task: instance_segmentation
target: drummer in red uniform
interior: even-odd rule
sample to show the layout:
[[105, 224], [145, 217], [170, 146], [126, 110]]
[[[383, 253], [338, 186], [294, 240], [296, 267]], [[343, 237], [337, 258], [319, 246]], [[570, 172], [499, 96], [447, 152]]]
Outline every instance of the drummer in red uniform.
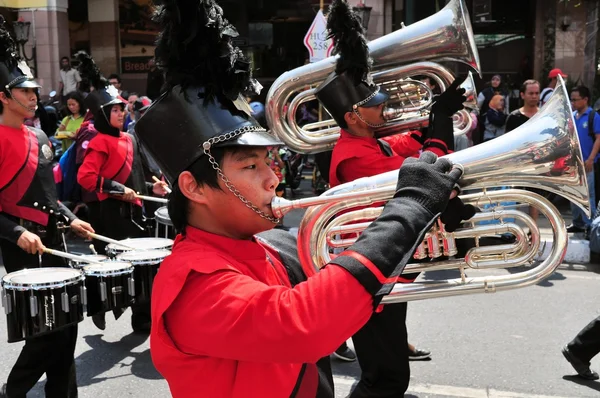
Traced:
[[[83, 189], [95, 194], [95, 200], [87, 201], [91, 223], [99, 234], [118, 240], [148, 236], [142, 202], [135, 194], [147, 195], [149, 190], [160, 196], [166, 195], [165, 182], [150, 183], [145, 181], [139, 145], [135, 137], [121, 131], [123, 125], [125, 102], [117, 97], [116, 88], [107, 85], [107, 81], [102, 79], [106, 86], [96, 88], [85, 98], [85, 104], [94, 116], [93, 128], [99, 133], [89, 141], [82, 164], [78, 171], [77, 180]], [[134, 331], [148, 333], [150, 329], [150, 303], [132, 305], [132, 327]], [[104, 313], [92, 316], [95, 324], [102, 330], [105, 326]], [[105, 242], [94, 241], [98, 253], [105, 254]]]
[[[45, 247], [63, 250], [59, 224], [69, 225], [73, 231], [83, 236], [95, 230], [88, 224], [76, 218], [68, 208], [58, 201], [52, 170], [53, 153], [50, 142], [43, 131], [23, 125], [24, 119], [34, 116], [37, 104], [36, 90], [41, 87], [33, 79], [28, 67], [18, 56], [16, 45], [3, 25], [3, 18], [0, 22], [0, 137], [0, 245], [4, 267], [8, 274], [22, 269], [44, 266], [66, 266], [62, 258], [42, 254]], [[47, 378], [45, 392], [47, 397], [67, 398], [77, 396], [74, 356], [77, 334], [77, 325], [71, 325], [47, 334], [35, 336], [26, 340], [19, 356], [8, 377], [7, 383], [0, 388], [0, 397], [24, 397], [45, 373]]]
[[[454, 146], [452, 115], [464, 106], [464, 89], [456, 90], [460, 82], [456, 80], [442, 96], [436, 97], [426, 137], [418, 130], [377, 140], [375, 131], [386, 124], [384, 117], [384, 107], [390, 96], [385, 90], [372, 82], [369, 72], [371, 62], [360, 19], [353, 13], [345, 0], [334, 0], [328, 19], [328, 28], [335, 44], [334, 52], [340, 55], [337, 61], [336, 69], [316, 90], [316, 97], [332, 116], [341, 128], [340, 137], [333, 150], [329, 176], [329, 182], [332, 187], [361, 178], [399, 169], [407, 157], [417, 156], [422, 149], [440, 156], [447, 154]], [[352, 338], [362, 372], [361, 379], [351, 394], [351, 398], [372, 397], [402, 397], [408, 388], [410, 378], [409, 353], [406, 324], [406, 303], [387, 306], [381, 311], [373, 314], [370, 320]], [[460, 207], [456, 213], [461, 216], [455, 220], [443, 219], [449, 229], [456, 228], [462, 219], [467, 219], [473, 216], [474, 207], [461, 208], [462, 202], [457, 198], [451, 201], [451, 205]], [[412, 282], [417, 275], [412, 274], [398, 278], [403, 283]]]
[[[270, 207], [279, 180], [269, 166], [267, 147], [282, 144], [263, 129], [250, 115], [251, 111], [241, 95], [257, 84], [251, 78], [249, 64], [239, 49], [232, 46], [231, 39], [238, 34], [222, 15], [222, 9], [212, 1], [192, 2], [166, 1], [156, 15], [163, 30], [157, 43], [156, 60], [166, 74], [167, 90], [137, 123], [136, 132], [174, 186], [168, 205], [170, 218], [179, 233], [170, 256], [164, 260], [153, 285], [151, 350], [154, 365], [167, 380], [173, 397], [334, 397], [328, 355], [367, 321], [384, 295], [388, 294], [425, 233], [444, 209], [461, 172], [446, 160], [439, 160], [432, 154], [407, 162], [399, 174], [400, 189], [377, 220], [364, 232], [358, 242], [318, 273], [307, 280], [296, 262], [294, 238], [286, 231], [274, 230], [267, 236], [256, 234], [273, 228], [278, 222]], [[399, 243], [389, 248], [388, 241]]]

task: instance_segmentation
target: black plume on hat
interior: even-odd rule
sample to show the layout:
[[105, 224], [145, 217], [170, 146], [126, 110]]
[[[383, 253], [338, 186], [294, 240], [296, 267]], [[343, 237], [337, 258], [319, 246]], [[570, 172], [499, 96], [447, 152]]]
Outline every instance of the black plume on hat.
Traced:
[[103, 77], [100, 71], [92, 57], [84, 51], [80, 51], [75, 54], [75, 56], [79, 63], [77, 70], [83, 79], [87, 79], [90, 84], [97, 90], [100, 90], [107, 87], [108, 83], [107, 79]]
[[183, 91], [192, 86], [204, 87], [204, 98], [209, 101], [223, 96], [234, 102], [240, 94], [252, 94], [257, 92], [257, 82], [252, 78], [250, 64], [240, 49], [232, 45], [231, 40], [239, 35], [235, 27], [224, 18], [222, 8], [213, 0], [165, 0], [153, 19], [164, 29], [159, 35], [155, 52], [156, 64], [165, 74], [167, 89], [180, 85]]
[[165, 91], [150, 107], [135, 125], [135, 129], [142, 143], [157, 161], [168, 180], [175, 183], [180, 173], [205, 154], [204, 143], [215, 147], [231, 145], [262, 146], [281, 145], [280, 141], [265, 131], [256, 120], [251, 117], [251, 108], [242, 96], [257, 93], [260, 86], [252, 77], [250, 64], [240, 49], [232, 45], [231, 39], [238, 36], [236, 29], [224, 18], [222, 8], [213, 0], [163, 0], [163, 4], [158, 10], [154, 19], [161, 27], [155, 52], [156, 65], [165, 73]]
[[10, 70], [16, 67], [21, 59], [15, 42], [8, 31], [5, 26], [5, 21], [4, 17], [0, 15], [0, 62], [4, 63]]
[[327, 27], [330, 32], [328, 38], [333, 39], [334, 43], [333, 54], [339, 55], [336, 65], [336, 72], [338, 75], [346, 72], [352, 79], [357, 84], [361, 81], [367, 80], [372, 64], [366, 39], [364, 35], [364, 29], [358, 16], [351, 10], [349, 5], [346, 0], [334, 0], [330, 8], [327, 23]]
[[13, 88], [40, 88], [39, 84], [33, 80], [33, 76], [25, 61], [21, 59], [15, 42], [6, 28], [4, 18], [0, 15], [0, 88], [9, 90]]

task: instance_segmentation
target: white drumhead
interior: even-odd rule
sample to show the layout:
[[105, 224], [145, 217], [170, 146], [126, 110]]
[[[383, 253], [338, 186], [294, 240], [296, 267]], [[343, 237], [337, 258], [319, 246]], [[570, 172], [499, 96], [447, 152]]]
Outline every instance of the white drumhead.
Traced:
[[131, 263], [127, 262], [115, 261], [108, 261], [103, 263], [97, 264], [91, 264], [83, 267], [85, 273], [112, 273], [130, 269], [133, 267]]
[[[165, 238], [131, 238], [129, 239], [120, 240], [123, 244], [134, 248], [140, 250], [155, 250], [162, 249], [171, 248], [173, 244], [173, 240]], [[133, 250], [126, 247], [111, 243], [112, 244], [107, 245], [107, 249], [116, 251], [118, 252], [129, 251]]]
[[119, 254], [117, 257], [118, 260], [134, 262], [140, 261], [161, 260], [171, 254], [171, 250], [149, 250], [145, 251], [132, 251]]
[[99, 254], [95, 255], [91, 254], [93, 255], [83, 255], [80, 257], [84, 257], [87, 261], [71, 260], [77, 263], [87, 263], [90, 261], [102, 262], [107, 261], [109, 260], [108, 256]]
[[50, 284], [67, 283], [82, 276], [81, 271], [69, 268], [57, 268], [46, 267], [44, 268], [38, 268], [26, 269], [7, 274], [2, 278], [3, 284], [35, 287], [38, 285], [44, 286]]

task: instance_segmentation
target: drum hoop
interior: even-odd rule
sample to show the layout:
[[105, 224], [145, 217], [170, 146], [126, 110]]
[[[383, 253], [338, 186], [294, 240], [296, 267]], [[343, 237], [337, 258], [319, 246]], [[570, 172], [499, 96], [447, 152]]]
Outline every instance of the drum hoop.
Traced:
[[160, 264], [165, 258], [171, 254], [171, 251], [166, 249], [156, 249], [158, 250], [140, 251], [142, 253], [147, 253], [160, 252], [165, 255], [163, 255], [154, 257], [141, 259], [124, 258], [122, 257], [127, 257], [136, 251], [131, 251], [118, 254], [116, 258], [119, 260], [129, 262], [135, 266], [140, 265], [140, 266], [147, 265], [153, 265]]
[[60, 288], [71, 285], [76, 284], [85, 280], [85, 274], [79, 270], [61, 267], [43, 267], [34, 269], [55, 270], [60, 270], [69, 269], [77, 272], [80, 274], [65, 280], [53, 282], [37, 283], [33, 284], [29, 283], [18, 283], [5, 280], [6, 276], [19, 272], [22, 273], [27, 273], [22, 271], [32, 270], [30, 269], [26, 269], [7, 274], [2, 278], [2, 282], [1, 284], [3, 289], [10, 290], [27, 291], [32, 290], [36, 291], [41, 290], [47, 290]]
[[174, 242], [172, 239], [162, 238], [130, 238], [119, 241], [126, 245], [134, 246], [136, 239], [140, 240], [149, 241], [153, 240], [156, 241], [162, 241], [163, 244], [158, 246], [149, 248], [147, 247], [143, 248], [129, 249], [125, 247], [115, 244], [111, 243], [106, 246], [106, 251], [112, 253], [117, 254], [135, 251], [137, 250], [141, 251], [162, 250], [170, 250], [172, 247]]
[[[104, 271], [100, 270], [88, 271], [86, 266], [83, 267], [84, 274], [87, 276], [102, 277], [106, 277], [117, 276], [125, 274], [129, 274], [133, 273], [134, 269], [133, 264], [129, 263], [129, 265], [125, 265], [123, 268], [116, 270], [106, 270]], [[99, 263], [88, 264], [91, 265], [103, 265], [105, 264]]]

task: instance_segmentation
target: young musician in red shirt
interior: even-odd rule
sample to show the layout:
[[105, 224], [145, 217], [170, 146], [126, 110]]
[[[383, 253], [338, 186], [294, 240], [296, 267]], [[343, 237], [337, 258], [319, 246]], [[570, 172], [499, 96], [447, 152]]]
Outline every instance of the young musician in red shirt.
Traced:
[[[316, 89], [316, 97], [332, 116], [341, 128], [340, 137], [333, 150], [329, 176], [329, 182], [332, 187], [361, 178], [399, 169], [408, 157], [416, 156], [422, 149], [440, 156], [448, 154], [454, 144], [452, 115], [463, 107], [465, 89], [457, 90], [460, 81], [455, 81], [442, 96], [435, 97], [429, 127], [425, 136], [418, 131], [377, 139], [376, 129], [386, 124], [383, 114], [385, 105], [390, 96], [384, 89], [373, 83], [369, 73], [371, 62], [360, 19], [352, 12], [346, 0], [334, 0], [328, 19], [328, 29], [335, 42], [334, 53], [338, 55], [335, 71]], [[406, 392], [410, 380], [409, 349], [405, 320], [407, 307], [406, 303], [383, 307], [382, 311], [373, 314], [370, 320], [353, 337], [354, 346], [362, 372], [360, 381], [351, 394], [350, 398], [373, 397], [400, 397]], [[448, 230], [456, 228], [462, 219], [470, 218], [474, 213], [472, 205], [463, 209], [461, 200], [457, 198], [451, 202], [460, 217], [446, 226]], [[404, 275], [399, 281], [406, 283], [413, 282], [417, 275]]]
[[[36, 91], [41, 87], [33, 78], [27, 65], [19, 58], [17, 47], [0, 19], [0, 117], [0, 245], [4, 267], [10, 273], [26, 268], [66, 266], [63, 258], [42, 254], [46, 247], [63, 250], [59, 223], [69, 226], [77, 234], [84, 236], [95, 231], [89, 224], [78, 219], [68, 208], [58, 201], [52, 170], [53, 152], [47, 136], [43, 131], [23, 125], [24, 119], [34, 116], [37, 105]], [[47, 376], [45, 387], [46, 396], [67, 398], [77, 394], [74, 356], [77, 334], [77, 325], [72, 325], [41, 335], [26, 339], [25, 344], [4, 385], [0, 389], [0, 397], [25, 397], [43, 375]]]
[[[362, 235], [358, 242], [307, 281], [288, 251], [274, 242], [294, 240], [289, 234], [265, 237], [254, 235], [273, 228], [277, 223], [270, 206], [279, 180], [269, 166], [267, 147], [281, 144], [255, 121], [241, 93], [255, 86], [248, 63], [239, 49], [232, 46], [231, 39], [238, 34], [222, 15], [222, 9], [211, 0], [198, 3], [165, 1], [157, 13], [162, 29], [156, 49], [157, 62], [165, 72], [167, 90], [136, 124], [136, 132], [174, 187], [169, 200], [169, 216], [179, 232], [170, 256], [163, 261], [153, 286], [151, 348], [154, 365], [167, 380], [173, 397], [306, 397], [333, 398], [333, 384], [328, 355], [367, 321], [383, 296], [389, 293], [413, 251], [445, 207], [461, 172], [447, 161], [430, 153], [406, 163], [399, 174], [399, 190], [378, 219]], [[399, 243], [391, 248], [382, 244], [391, 240]], [[172, 120], [177, 120], [177, 129], [172, 129]]]
[[[87, 202], [91, 223], [99, 234], [118, 240], [148, 236], [143, 215], [143, 203], [135, 194], [146, 195], [150, 189], [156, 195], [166, 196], [165, 182], [150, 183], [145, 181], [139, 145], [135, 137], [121, 131], [123, 124], [125, 103], [120, 99], [112, 86], [98, 87], [85, 98], [86, 105], [94, 117], [93, 127], [98, 133], [89, 141], [82, 164], [77, 172], [77, 181], [85, 191], [93, 193], [93, 199]], [[134, 331], [146, 333], [150, 332], [150, 303], [132, 305], [132, 327]], [[105, 327], [104, 312], [93, 316], [94, 322], [102, 331]], [[106, 243], [94, 240], [97, 252], [104, 254]], [[118, 310], [115, 315], [120, 316]]]

